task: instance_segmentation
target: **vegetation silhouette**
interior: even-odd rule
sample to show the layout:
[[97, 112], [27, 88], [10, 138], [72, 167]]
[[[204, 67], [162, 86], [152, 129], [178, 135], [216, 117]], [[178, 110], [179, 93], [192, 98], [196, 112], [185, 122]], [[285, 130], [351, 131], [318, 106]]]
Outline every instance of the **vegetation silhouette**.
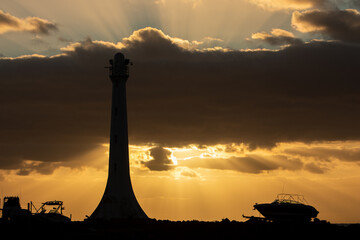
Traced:
[[2, 235], [9, 236], [16, 238], [25, 237], [29, 238], [32, 237], [36, 238], [41, 237], [52, 236], [58, 239], [148, 239], [156, 239], [160, 240], [165, 239], [259, 239], [274, 238], [284, 236], [290, 237], [294, 239], [318, 239], [333, 238], [346, 239], [354, 236], [360, 232], [360, 224], [339, 225], [330, 223], [325, 221], [316, 221], [305, 223], [283, 222], [267, 222], [251, 221], [241, 222], [225, 218], [220, 221], [200, 221], [196, 220], [188, 221], [178, 221], [147, 219], [118, 220], [114, 221], [94, 221], [90, 220], [67, 222], [58, 222], [14, 221], [0, 220], [0, 228]]

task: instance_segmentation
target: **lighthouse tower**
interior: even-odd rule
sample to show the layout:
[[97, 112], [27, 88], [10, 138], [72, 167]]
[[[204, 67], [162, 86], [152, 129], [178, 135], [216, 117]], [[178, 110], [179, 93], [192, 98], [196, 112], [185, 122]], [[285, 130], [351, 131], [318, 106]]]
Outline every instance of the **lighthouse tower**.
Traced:
[[128, 137], [127, 116], [126, 93], [126, 82], [129, 76], [128, 69], [129, 59], [125, 59], [123, 53], [116, 53], [113, 60], [110, 60], [110, 78], [112, 82], [112, 99], [111, 120], [110, 143], [108, 176], [107, 185], [100, 203], [90, 217], [93, 220], [105, 220], [128, 219], [144, 219], [148, 218], [147, 216], [138, 203], [133, 191], [130, 177], [129, 164]]

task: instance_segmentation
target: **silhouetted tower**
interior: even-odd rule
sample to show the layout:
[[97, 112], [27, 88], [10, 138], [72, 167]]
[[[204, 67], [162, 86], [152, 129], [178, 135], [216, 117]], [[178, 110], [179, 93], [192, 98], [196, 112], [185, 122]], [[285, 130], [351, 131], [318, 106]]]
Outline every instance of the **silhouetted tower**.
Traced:
[[112, 98], [111, 121], [110, 142], [109, 161], [108, 178], [106, 188], [103, 196], [99, 204], [89, 219], [100, 220], [129, 219], [144, 219], [148, 218], [147, 216], [138, 203], [133, 191], [131, 183], [129, 167], [128, 135], [127, 118], [126, 91], [126, 82], [129, 76], [128, 69], [129, 59], [125, 59], [123, 54], [116, 53], [113, 60], [110, 60], [110, 78], [112, 82]]

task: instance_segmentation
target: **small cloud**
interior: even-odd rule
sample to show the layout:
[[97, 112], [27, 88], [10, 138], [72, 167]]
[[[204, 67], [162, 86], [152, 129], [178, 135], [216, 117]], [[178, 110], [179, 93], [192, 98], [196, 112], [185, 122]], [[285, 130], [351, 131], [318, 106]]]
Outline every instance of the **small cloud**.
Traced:
[[161, 147], [155, 147], [151, 149], [150, 150], [150, 154], [153, 158], [152, 160], [148, 161], [142, 161], [142, 164], [146, 166], [149, 170], [154, 171], [165, 171], [169, 170], [173, 168], [173, 163], [170, 159], [171, 155], [171, 151]]
[[261, 32], [252, 34], [252, 39], [256, 40], [260, 40], [271, 45], [296, 45], [301, 44], [304, 42], [300, 39], [295, 37], [293, 33], [287, 31], [282, 29], [272, 29], [271, 33]]
[[219, 38], [207, 37], [206, 36], [203, 40], [207, 42], [223, 42], [223, 40]]
[[187, 168], [182, 168], [180, 172], [181, 175], [183, 176], [192, 178], [199, 177], [199, 174], [195, 171], [191, 169]]
[[60, 42], [64, 42], [68, 43], [72, 42], [72, 39], [67, 38], [63, 37], [58, 37], [58, 39]]
[[320, 166], [314, 163], [308, 163], [304, 165], [304, 170], [306, 170], [312, 173], [321, 174], [325, 173], [328, 169]]
[[40, 54], [30, 54], [26, 55], [22, 55], [17, 57], [2, 57], [3, 60], [13, 60], [18, 59], [16, 60], [25, 59], [32, 59], [30, 60], [39, 59], [47, 59], [49, 58], [45, 56]]
[[335, 7], [335, 4], [333, 3], [329, 0], [247, 0], [267, 10], [273, 11], [278, 10], [292, 10], [297, 9], [297, 10], [313, 8], [317, 7], [318, 8], [322, 8]]
[[26, 28], [24, 28], [28, 31], [39, 34], [43, 34], [47, 35], [51, 32], [49, 31], [56, 31], [58, 30], [57, 25], [47, 20], [36, 17], [29, 17], [25, 19], [25, 23], [30, 27]]
[[27, 176], [32, 172], [27, 169], [24, 169], [22, 168], [20, 169], [16, 172], [17, 175], [22, 176]]
[[182, 171], [181, 174], [182, 176], [194, 178], [192, 177], [198, 177], [197, 173], [193, 171]]
[[173, 172], [173, 176], [176, 178], [197, 178], [202, 177], [196, 171], [190, 168], [186, 167], [176, 167], [175, 171]]
[[8, 13], [6, 13], [1, 10], [0, 11], [0, 34], [13, 31], [18, 32], [29, 32], [37, 34], [43, 34], [47, 35], [52, 31], [57, 31], [58, 29], [57, 24], [54, 23], [48, 20], [37, 17], [28, 17], [24, 19], [15, 17]]

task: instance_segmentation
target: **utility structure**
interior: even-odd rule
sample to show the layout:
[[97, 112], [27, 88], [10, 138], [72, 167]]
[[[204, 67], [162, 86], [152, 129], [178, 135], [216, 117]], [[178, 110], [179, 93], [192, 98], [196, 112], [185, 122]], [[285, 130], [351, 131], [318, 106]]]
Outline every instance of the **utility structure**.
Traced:
[[129, 76], [128, 66], [130, 62], [122, 53], [116, 53], [113, 60], [110, 60], [109, 74], [112, 82], [112, 96], [111, 119], [110, 142], [109, 159], [108, 178], [106, 187], [102, 199], [97, 207], [90, 217], [91, 220], [108, 220], [131, 219], [147, 219], [147, 216], [140, 206], [134, 194], [130, 178], [129, 163], [128, 138], [127, 113], [126, 96], [126, 82]]

